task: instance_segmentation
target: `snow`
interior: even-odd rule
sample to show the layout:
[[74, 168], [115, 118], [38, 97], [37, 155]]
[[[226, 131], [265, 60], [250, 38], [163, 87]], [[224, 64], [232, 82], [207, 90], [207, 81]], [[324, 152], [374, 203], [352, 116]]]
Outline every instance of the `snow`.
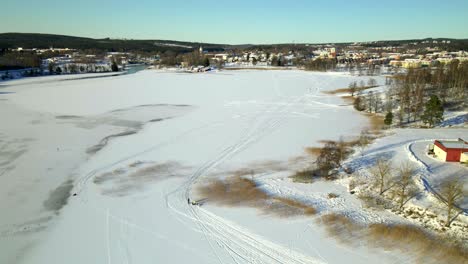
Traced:
[[[263, 215], [256, 209], [218, 207], [208, 202], [201, 207], [187, 205], [187, 198], [195, 196], [194, 185], [213, 177], [226, 177], [234, 169], [254, 167], [257, 181], [271, 194], [303, 200], [317, 205], [321, 212], [342, 212], [362, 222], [382, 222], [396, 217], [389, 213], [379, 214], [364, 210], [356, 198], [348, 193], [344, 183], [297, 184], [290, 181], [288, 175], [305, 164], [289, 161], [301, 156], [307, 165], [304, 147], [319, 146], [319, 140], [337, 140], [341, 135], [356, 136], [368, 123], [366, 118], [355, 111], [338, 96], [324, 94], [323, 91], [346, 88], [351, 81], [368, 79], [337, 73], [316, 73], [293, 70], [281, 71], [225, 71], [196, 74], [148, 70], [134, 74], [101, 78], [58, 81], [59, 77], [42, 77], [13, 81], [0, 89], [13, 93], [0, 94], [0, 111], [5, 114], [4, 126], [0, 127], [2, 150], [0, 154], [0, 210], [7, 213], [0, 221], [0, 263], [168, 263], [354, 263], [371, 262], [392, 263], [402, 257], [365, 247], [350, 248], [327, 236], [323, 228], [309, 217], [279, 218]], [[420, 139], [423, 133], [408, 132], [406, 139], [388, 137], [393, 141], [367, 149], [365, 157], [384, 151], [405, 151], [404, 145]], [[284, 165], [284, 171], [276, 173], [252, 164], [269, 163]], [[50, 211], [44, 208], [43, 203], [52, 200], [58, 209]], [[73, 184], [69, 197], [62, 191], [70, 180]], [[340, 196], [332, 200], [325, 197], [331, 191]], [[461, 129], [454, 136], [465, 132]]]
[[94, 73], [72, 74], [66, 74], [49, 76], [29, 77], [26, 78], [20, 77], [10, 80], [0, 80], [0, 88], [9, 86], [13, 86], [31, 84], [35, 84], [47, 82], [52, 82], [72, 80], [91, 78], [107, 77], [112, 76], [116, 76], [121, 75], [126, 73], [125, 71], [123, 72], [108, 72]]
[[[358, 170], [356, 174], [366, 178], [368, 171], [377, 158], [382, 157], [390, 160], [397, 167], [405, 162], [410, 161], [417, 169], [416, 181], [423, 191], [423, 195], [419, 195], [409, 203], [416, 207], [429, 209], [443, 217], [444, 213], [444, 208], [439, 195], [441, 183], [447, 180], [454, 179], [459, 179], [463, 183], [465, 191], [468, 189], [468, 166], [454, 162], [443, 162], [427, 154], [429, 144], [433, 143], [435, 139], [444, 140], [462, 138], [466, 137], [467, 133], [466, 128], [437, 128], [433, 129], [394, 129], [384, 137], [378, 139], [361, 154], [357, 154], [346, 164]], [[468, 201], [466, 196], [460, 204], [460, 208], [464, 209], [466, 215], [468, 207]], [[458, 219], [464, 222], [468, 222], [468, 218], [462, 215]]]

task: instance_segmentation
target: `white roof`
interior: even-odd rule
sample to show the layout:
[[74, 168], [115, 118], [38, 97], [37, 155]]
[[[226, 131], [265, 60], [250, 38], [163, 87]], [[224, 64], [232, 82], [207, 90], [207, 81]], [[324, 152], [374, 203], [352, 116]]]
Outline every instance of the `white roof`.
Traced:
[[445, 140], [441, 140], [439, 141], [444, 147], [449, 148], [456, 148], [467, 149], [468, 151], [468, 144], [462, 141], [456, 140], [458, 141], [452, 140], [454, 141]]

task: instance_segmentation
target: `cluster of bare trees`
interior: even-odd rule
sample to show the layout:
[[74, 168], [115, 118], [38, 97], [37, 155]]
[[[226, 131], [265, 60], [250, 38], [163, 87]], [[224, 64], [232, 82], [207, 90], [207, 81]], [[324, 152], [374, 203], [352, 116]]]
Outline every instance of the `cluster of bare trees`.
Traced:
[[[415, 182], [416, 172], [415, 168], [410, 162], [404, 162], [396, 169], [388, 159], [380, 158], [370, 170], [370, 174], [372, 178], [372, 183], [371, 185], [378, 195], [391, 199], [398, 210], [402, 210], [405, 204], [418, 195], [420, 192]], [[446, 226], [449, 227], [452, 222], [463, 212], [457, 205], [466, 195], [463, 189], [463, 184], [458, 180], [449, 178], [442, 183], [438, 195], [441, 201], [445, 205], [446, 217]]]
[[392, 197], [396, 203], [398, 209], [402, 209], [404, 205], [418, 194], [418, 190], [414, 181], [415, 169], [410, 163], [404, 163], [399, 166], [399, 168], [395, 169], [390, 161], [382, 158], [377, 160], [375, 165], [370, 170], [372, 178], [372, 185], [376, 190], [379, 195], [383, 196], [385, 193], [390, 192]]
[[352, 146], [357, 146], [362, 154], [366, 147], [371, 143], [372, 139], [371, 135], [367, 130], [363, 130], [357, 140], [348, 142], [344, 141], [342, 136], [338, 141], [330, 141], [325, 144], [323, 148], [320, 149], [320, 152], [316, 160], [316, 168], [313, 172], [312, 176], [321, 177], [328, 179], [334, 179], [338, 169], [343, 168], [345, 172], [350, 173], [349, 168], [343, 167], [343, 162], [349, 155], [353, 153]]
[[362, 91], [367, 89], [372, 88], [377, 86], [377, 82], [374, 78], [371, 78], [367, 81], [367, 85], [363, 80], [359, 81], [359, 86], [356, 81], [351, 82], [348, 86], [351, 96], [357, 95], [354, 102], [354, 108], [359, 111], [363, 111], [365, 110], [371, 113], [380, 111], [383, 104], [381, 97], [379, 93], [375, 93], [371, 91], [364, 96], [362, 95]]
[[33, 53], [29, 52], [6, 52], [1, 54], [0, 55], [0, 70], [11, 70], [29, 68], [38, 68], [41, 64], [41, 58], [37, 55]]
[[[441, 122], [444, 108], [457, 109], [466, 109], [468, 102], [466, 99], [468, 95], [468, 62], [459, 62], [456, 60], [447, 65], [440, 65], [436, 68], [410, 69], [404, 74], [398, 75], [391, 79], [386, 78], [386, 85], [392, 86], [385, 95], [373, 92], [369, 92], [364, 95], [358, 92], [365, 89], [360, 88], [355, 82], [349, 85], [352, 96], [357, 95], [354, 104], [355, 109], [372, 113], [384, 113], [389, 117], [387, 122], [391, 125], [393, 117], [398, 121], [396, 124], [400, 126], [420, 121], [431, 126], [436, 125]], [[367, 86], [372, 86], [369, 82]], [[441, 107], [438, 106], [440, 100]]]
[[321, 150], [319, 155], [316, 160], [317, 168], [314, 175], [324, 177], [328, 179], [332, 179], [331, 171], [338, 168], [342, 167], [342, 162], [350, 153], [350, 152], [342, 138], [337, 142], [331, 141], [326, 143], [324, 147]]
[[365, 59], [363, 60], [356, 60], [351, 62], [347, 61], [340, 61], [340, 63], [344, 63], [345, 65], [344, 70], [349, 72], [354, 75], [362, 76], [363, 75], [372, 76], [379, 75], [381, 72], [381, 67], [378, 65], [370, 64], [369, 65]]
[[209, 58], [200, 53], [198, 50], [194, 50], [196, 51], [185, 53], [177, 53], [173, 51], [167, 51], [161, 55], [161, 59], [160, 64], [170, 66], [179, 65], [183, 63], [187, 63], [188, 66], [199, 66], [197, 65], [209, 66], [210, 62]]
[[435, 96], [442, 101], [443, 107], [460, 108], [466, 108], [466, 98], [468, 90], [468, 62], [459, 63], [456, 59], [455, 61], [446, 66], [440, 66], [435, 69], [410, 69], [402, 78], [396, 78], [392, 85], [389, 99], [393, 101], [393, 108], [400, 125], [407, 124], [413, 122], [420, 121], [426, 108], [426, 104], [431, 96]]
[[337, 63], [336, 59], [325, 59], [319, 58], [312, 60], [308, 60], [303, 63], [303, 65], [306, 70], [315, 71], [327, 71], [336, 69]]

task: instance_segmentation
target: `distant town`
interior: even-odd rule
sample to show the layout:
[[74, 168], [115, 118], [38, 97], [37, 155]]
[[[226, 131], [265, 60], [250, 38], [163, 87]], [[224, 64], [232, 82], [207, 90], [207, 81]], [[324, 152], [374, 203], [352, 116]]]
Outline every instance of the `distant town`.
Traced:
[[25, 47], [8, 45], [0, 48], [0, 76], [2, 80], [31, 76], [59, 74], [72, 74], [121, 71], [132, 65], [141, 64], [156, 67], [175, 67], [193, 72], [202, 72], [220, 68], [296, 67], [308, 70], [326, 71], [330, 70], [349, 71], [358, 75], [373, 75], [383, 73], [398, 73], [401, 69], [443, 67], [454, 63], [465, 63], [468, 59], [467, 49], [454, 40], [444, 39], [425, 39], [425, 40], [394, 42], [362, 42], [343, 44], [291, 44], [273, 45], [217, 46], [194, 43], [162, 42], [155, 41], [150, 44], [155, 47], [153, 51], [149, 48], [142, 49], [134, 48], [121, 48], [117, 50], [112, 47], [108, 48], [98, 49], [67, 47], [57, 47], [51, 46], [47, 48], [33, 47], [29, 44]]

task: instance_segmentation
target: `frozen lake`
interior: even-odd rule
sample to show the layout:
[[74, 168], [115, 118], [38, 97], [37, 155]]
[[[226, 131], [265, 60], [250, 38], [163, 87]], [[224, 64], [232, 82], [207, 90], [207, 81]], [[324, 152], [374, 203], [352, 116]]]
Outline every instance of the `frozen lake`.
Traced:
[[[321, 92], [346, 87], [351, 81], [368, 79], [335, 73], [314, 73], [299, 71], [226, 71], [201, 74], [192, 74], [146, 70], [135, 74], [100, 78], [62, 81], [60, 77], [41, 78], [40, 82], [25, 80], [13, 81], [0, 91], [9, 93], [0, 94], [0, 109], [5, 115], [0, 132], [4, 148], [0, 162], [0, 210], [10, 212], [0, 222], [0, 263], [217, 263], [338, 263], [393, 262], [396, 257], [384, 252], [372, 252], [366, 248], [350, 249], [327, 237], [323, 230], [306, 217], [280, 218], [263, 215], [255, 209], [219, 207], [208, 202], [200, 208], [187, 205], [187, 198], [199, 199], [194, 186], [214, 177], [225, 177], [239, 169], [250, 169], [257, 177], [270, 177], [272, 182], [283, 182], [291, 191], [298, 187], [301, 192], [321, 192], [317, 187], [291, 183], [287, 177], [292, 171], [302, 168], [313, 160], [304, 153], [304, 147], [319, 146], [321, 140], [335, 140], [342, 136], [355, 136], [368, 125], [368, 120], [339, 97]], [[273, 173], [258, 164], [275, 164], [282, 168]], [[346, 193], [345, 187], [335, 191]]]

